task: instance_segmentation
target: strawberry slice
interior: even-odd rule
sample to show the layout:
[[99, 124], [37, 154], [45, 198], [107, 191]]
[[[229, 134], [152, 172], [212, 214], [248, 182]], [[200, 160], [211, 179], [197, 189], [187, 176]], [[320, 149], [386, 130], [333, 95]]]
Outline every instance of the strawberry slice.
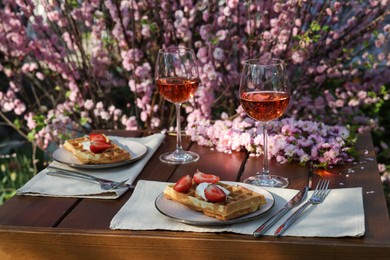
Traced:
[[196, 184], [199, 184], [203, 182], [210, 183], [214, 184], [220, 181], [220, 177], [212, 174], [208, 174], [201, 172], [199, 170], [194, 174], [193, 179]]
[[222, 189], [215, 185], [211, 184], [212, 185], [208, 185], [204, 191], [206, 199], [211, 202], [222, 202], [226, 200], [226, 195], [224, 191]]
[[90, 141], [99, 141], [108, 143], [108, 140], [105, 135], [101, 134], [89, 134]]
[[173, 188], [175, 191], [179, 192], [184, 193], [188, 192], [192, 184], [192, 179], [190, 175], [186, 175], [186, 176], [181, 177], [175, 184]]
[[93, 141], [92, 143], [91, 141], [90, 148], [91, 152], [96, 153], [101, 153], [110, 148], [114, 146], [109, 143], [100, 141]]

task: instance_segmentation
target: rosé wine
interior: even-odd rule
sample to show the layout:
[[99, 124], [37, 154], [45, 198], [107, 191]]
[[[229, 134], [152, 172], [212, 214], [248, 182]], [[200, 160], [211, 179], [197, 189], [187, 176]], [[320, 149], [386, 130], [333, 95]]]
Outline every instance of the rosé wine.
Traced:
[[178, 77], [173, 78], [161, 78], [156, 81], [157, 88], [162, 96], [169, 101], [175, 103], [181, 103], [188, 100], [189, 98], [193, 96], [197, 89], [199, 84], [199, 80], [195, 79], [190, 79]]
[[245, 92], [241, 94], [240, 100], [243, 108], [248, 115], [255, 120], [263, 122], [267, 122], [275, 119], [279, 117], [283, 114], [287, 107], [289, 103], [290, 96], [287, 92], [273, 91], [258, 91], [256, 92]]

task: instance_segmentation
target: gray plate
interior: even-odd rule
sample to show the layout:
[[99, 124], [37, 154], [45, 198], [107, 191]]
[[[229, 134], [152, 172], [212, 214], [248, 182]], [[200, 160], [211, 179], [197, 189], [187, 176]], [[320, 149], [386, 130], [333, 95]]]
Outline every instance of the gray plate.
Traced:
[[177, 221], [187, 224], [201, 226], [215, 226], [228, 225], [248, 221], [258, 217], [263, 214], [270, 210], [273, 206], [275, 201], [273, 196], [271, 193], [260, 187], [255, 186], [243, 183], [231, 182], [224, 182], [231, 185], [239, 185], [254, 191], [265, 196], [266, 200], [266, 204], [262, 205], [260, 209], [256, 211], [240, 217], [235, 219], [225, 221], [216, 219], [205, 215], [201, 212], [195, 211], [177, 202], [168, 199], [164, 197], [163, 192], [158, 196], [155, 201], [155, 206], [159, 212]]
[[130, 159], [118, 162], [106, 164], [84, 164], [79, 161], [72, 153], [63, 148], [58, 149], [51, 155], [54, 160], [67, 165], [71, 167], [85, 169], [99, 169], [110, 168], [119, 166], [134, 162], [142, 158], [147, 152], [147, 147], [140, 143], [131, 140], [127, 140], [123, 138], [116, 138], [110, 136], [109, 138], [116, 144], [122, 148], [128, 151], [131, 155]]

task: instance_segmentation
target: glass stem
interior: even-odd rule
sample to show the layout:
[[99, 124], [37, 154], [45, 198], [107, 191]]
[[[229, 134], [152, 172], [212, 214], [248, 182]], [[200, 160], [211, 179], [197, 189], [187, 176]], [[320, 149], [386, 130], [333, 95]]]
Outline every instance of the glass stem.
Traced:
[[268, 140], [267, 127], [267, 123], [263, 123], [263, 149], [264, 153], [263, 162], [263, 169], [262, 174], [265, 175], [269, 175], [268, 155]]
[[181, 103], [175, 103], [176, 109], [176, 120], [177, 126], [176, 124], [177, 136], [176, 149], [175, 153], [179, 154], [182, 153], [183, 149], [182, 147], [181, 132], [181, 118], [180, 111]]

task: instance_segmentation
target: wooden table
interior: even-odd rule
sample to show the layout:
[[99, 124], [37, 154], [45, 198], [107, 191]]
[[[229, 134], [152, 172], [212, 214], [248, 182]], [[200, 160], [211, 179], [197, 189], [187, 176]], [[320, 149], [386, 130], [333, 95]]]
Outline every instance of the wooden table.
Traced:
[[[363, 187], [366, 233], [362, 238], [336, 238], [264, 237], [259, 239], [248, 236], [229, 233], [202, 233], [159, 231], [141, 231], [109, 230], [110, 221], [132, 194], [130, 190], [117, 200], [84, 199], [16, 196], [7, 201], [0, 209], [0, 259], [137, 259], [141, 258], [154, 259], [174, 258], [209, 259], [231, 258], [244, 259], [294, 259], [311, 256], [317, 259], [390, 259], [390, 231], [389, 218], [370, 135], [363, 135], [358, 138], [357, 149], [362, 163], [339, 166], [329, 170], [333, 173], [324, 177], [331, 179], [331, 188]], [[256, 172], [261, 166], [262, 159], [250, 157], [244, 152], [229, 154], [219, 153], [185, 140], [185, 147], [200, 154], [201, 158], [197, 163], [177, 166], [167, 165], [159, 161], [159, 154], [175, 149], [175, 136], [168, 136], [141, 173], [138, 179], [175, 182], [185, 174], [193, 174], [197, 169], [219, 175], [225, 181], [241, 181]], [[308, 183], [307, 168], [300, 166], [296, 163], [278, 164], [273, 159], [270, 163], [271, 171], [290, 178], [290, 188], [299, 189]], [[104, 131], [112, 135], [129, 136], [142, 136], [141, 132], [111, 131]], [[315, 175], [313, 179], [314, 186], [321, 176]], [[350, 168], [355, 172], [347, 172]]]

